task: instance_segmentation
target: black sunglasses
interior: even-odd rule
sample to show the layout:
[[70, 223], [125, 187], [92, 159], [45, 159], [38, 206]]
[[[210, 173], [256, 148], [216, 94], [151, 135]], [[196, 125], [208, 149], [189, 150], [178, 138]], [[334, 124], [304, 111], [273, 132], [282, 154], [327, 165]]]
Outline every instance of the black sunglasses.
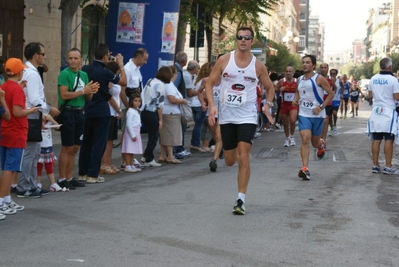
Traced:
[[236, 38], [238, 40], [242, 40], [243, 39], [247, 40], [251, 40], [254, 38], [252, 36], [248, 35], [237, 35]]

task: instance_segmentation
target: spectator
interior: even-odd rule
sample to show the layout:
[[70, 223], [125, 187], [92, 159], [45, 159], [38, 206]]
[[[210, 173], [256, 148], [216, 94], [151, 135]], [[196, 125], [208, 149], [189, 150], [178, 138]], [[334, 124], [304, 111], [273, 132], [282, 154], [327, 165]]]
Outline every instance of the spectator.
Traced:
[[[34, 113], [38, 110], [37, 106], [27, 110], [25, 107], [26, 103], [26, 97], [22, 88], [18, 83], [21, 80], [25, 66], [20, 59], [15, 58], [11, 58], [6, 61], [5, 70], [9, 78], [1, 87], [0, 92], [0, 100], [1, 128], [0, 151], [2, 167], [2, 171], [0, 179], [0, 219], [4, 219], [6, 214], [15, 214], [17, 210], [22, 210], [25, 208], [17, 204], [11, 199], [10, 192], [10, 187], [14, 173], [22, 171], [23, 154], [26, 143], [28, 129], [27, 114]], [[32, 196], [41, 197], [40, 193]], [[21, 83], [23, 87], [26, 83]]]
[[[34, 42], [27, 45], [24, 50], [24, 55], [27, 60], [25, 64], [29, 67], [24, 72], [22, 80], [26, 80], [26, 85], [24, 89], [26, 96], [26, 108], [30, 109], [38, 106], [40, 112], [32, 113], [28, 114], [28, 119], [36, 119], [40, 118], [41, 114], [54, 116], [59, 114], [58, 109], [53, 107], [46, 103], [44, 92], [44, 86], [37, 70], [37, 67], [44, 64], [46, 57], [44, 47], [41, 43]], [[17, 197], [37, 197], [41, 195], [47, 195], [48, 191], [37, 187], [37, 163], [39, 159], [41, 149], [40, 142], [32, 142], [28, 141], [24, 153], [24, 160], [23, 171], [19, 176], [17, 188]]]
[[40, 158], [39, 158], [37, 166], [37, 184], [39, 188], [42, 188], [41, 180], [43, 167], [45, 168], [50, 184], [49, 190], [55, 192], [59, 192], [63, 189], [55, 182], [54, 171], [54, 164], [57, 159], [53, 152], [53, 148], [52, 129], [48, 126], [54, 125], [58, 125], [56, 121], [49, 115], [47, 117], [43, 116], [45, 121], [44, 126], [42, 129], [42, 136], [43, 140], [40, 142], [41, 150]]
[[[108, 138], [105, 151], [101, 161], [101, 165], [100, 174], [115, 174], [121, 172], [117, 167], [113, 165], [112, 160], [112, 155], [113, 141], [117, 139], [118, 131], [118, 121], [122, 116], [122, 112], [118, 112], [121, 110], [120, 104], [121, 105], [120, 97], [121, 91], [121, 85], [109, 83], [109, 91], [113, 98], [108, 102], [111, 116], [110, 119], [110, 125], [108, 133]], [[120, 74], [120, 69], [118, 63], [111, 61], [106, 64], [106, 68], [110, 70], [114, 73], [118, 75]]]
[[[208, 77], [210, 73], [210, 68], [209, 63], [205, 63], [201, 68], [197, 77], [194, 75], [197, 74], [199, 65], [196, 61], [190, 61], [188, 65], [187, 69], [184, 73], [185, 80], [189, 80], [191, 81], [191, 84], [188, 82], [186, 83], [192, 85], [192, 88], [186, 86], [187, 94], [192, 97], [189, 105], [192, 109], [194, 122], [195, 123], [193, 131], [192, 130], [191, 144], [190, 148], [191, 152], [210, 152], [208, 147], [201, 148], [201, 127], [204, 121], [206, 116], [206, 111], [202, 110], [201, 103], [198, 97], [198, 91], [201, 86], [205, 87], [204, 78]], [[195, 77], [194, 83], [189, 79], [194, 79], [192, 78]]]
[[[138, 48], [134, 53], [132, 58], [125, 64], [125, 70], [127, 79], [127, 83], [126, 90], [121, 90], [121, 95], [120, 95], [122, 103], [121, 102], [121, 107], [124, 112], [122, 122], [122, 139], [123, 137], [123, 133], [125, 129], [126, 119], [126, 111], [130, 104], [128, 104], [130, 95], [134, 91], [138, 91], [141, 93], [143, 88], [142, 77], [140, 69], [144, 64], [146, 64], [149, 57], [147, 50], [143, 48]], [[125, 156], [122, 152], [122, 158], [121, 169], [124, 169], [125, 165]], [[135, 166], [142, 168], [143, 166], [134, 158]]]
[[86, 185], [73, 178], [73, 170], [75, 162], [75, 157], [81, 146], [84, 124], [84, 106], [87, 100], [88, 102], [98, 90], [99, 86], [97, 82], [89, 81], [86, 73], [80, 70], [82, 62], [82, 58], [80, 50], [76, 48], [73, 48], [68, 51], [68, 67], [61, 71], [58, 77], [58, 102], [60, 107], [64, 106], [63, 111], [61, 115], [62, 125], [60, 129], [61, 137], [61, 149], [58, 162], [59, 174], [58, 184], [62, 188], [73, 190], [77, 187], [83, 187]]
[[163, 111], [165, 96], [165, 83], [169, 83], [172, 78], [172, 73], [168, 67], [164, 66], [157, 71], [155, 78], [148, 81], [143, 91], [142, 107], [141, 118], [142, 122], [146, 125], [148, 137], [148, 141], [142, 158], [141, 159], [145, 166], [154, 167], [158, 167], [162, 165], [158, 163], [154, 160], [154, 150], [156, 146], [158, 139], [159, 135], [159, 131], [163, 126]]
[[88, 75], [89, 79], [99, 83], [100, 86], [98, 92], [94, 94], [92, 98], [85, 106], [85, 116], [83, 140], [79, 156], [79, 180], [88, 183], [103, 183], [105, 179], [99, 176], [101, 162], [101, 158], [104, 153], [106, 146], [110, 121], [110, 111], [108, 103], [112, 98], [108, 87], [109, 83], [118, 84], [122, 86], [126, 86], [126, 76], [123, 63], [123, 57], [120, 53], [116, 55], [116, 59], [121, 71], [121, 76], [118, 76], [108, 69], [105, 69], [105, 65], [109, 60], [110, 53], [107, 45], [103, 44], [98, 44], [95, 49], [95, 58], [92, 64], [83, 67], [83, 69]]
[[161, 154], [159, 160], [160, 162], [164, 161], [171, 164], [180, 164], [183, 162], [173, 157], [173, 146], [181, 145], [182, 138], [181, 119], [181, 113], [179, 108], [179, 104], [187, 104], [187, 100], [183, 98], [183, 97], [176, 87], [173, 82], [177, 75], [177, 71], [175, 66], [170, 66], [170, 72], [174, 74], [171, 80], [165, 86], [165, 102], [163, 110], [163, 126], [160, 130], [160, 134]]
[[[192, 87], [187, 87], [185, 83], [186, 83], [186, 79], [184, 79], [183, 72], [184, 74], [183, 69], [187, 64], [187, 54], [183, 51], [181, 51], [176, 54], [176, 61], [174, 65], [176, 67], [177, 73], [176, 79], [173, 82], [184, 99], [186, 99], [186, 88], [194, 88]], [[191, 155], [191, 153], [184, 149], [184, 135], [186, 131], [187, 127], [187, 124], [182, 124], [182, 141], [180, 146], [174, 147], [174, 153], [176, 158], [181, 159], [185, 157], [187, 157]], [[192, 84], [192, 79], [191, 82]]]
[[129, 100], [129, 108], [126, 115], [126, 129], [124, 133], [122, 145], [122, 151], [126, 156], [126, 163], [125, 172], [137, 172], [142, 170], [134, 166], [134, 154], [142, 154], [143, 152], [142, 142], [140, 133], [141, 123], [139, 109], [142, 104], [141, 95], [137, 92], [130, 95]]

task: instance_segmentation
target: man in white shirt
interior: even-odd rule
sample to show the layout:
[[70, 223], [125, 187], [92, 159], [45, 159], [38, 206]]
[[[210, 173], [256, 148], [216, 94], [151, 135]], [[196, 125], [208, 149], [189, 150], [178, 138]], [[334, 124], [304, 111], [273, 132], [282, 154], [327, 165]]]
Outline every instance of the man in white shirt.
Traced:
[[[142, 76], [140, 70], [141, 67], [147, 63], [149, 55], [146, 49], [142, 48], [138, 48], [134, 53], [133, 56], [124, 66], [127, 78], [127, 84], [126, 89], [122, 88], [120, 96], [122, 103], [121, 107], [123, 111], [122, 126], [122, 133], [124, 132], [126, 123], [126, 112], [129, 106], [128, 104], [130, 95], [135, 91], [141, 92], [143, 88]], [[122, 153], [122, 162], [121, 167], [123, 170], [126, 164], [125, 153]], [[141, 168], [142, 166], [135, 158], [135, 167]]]
[[[28, 115], [28, 119], [37, 119], [41, 114], [54, 116], [59, 114], [58, 109], [50, 106], [46, 103], [44, 92], [44, 87], [39, 73], [36, 67], [44, 65], [46, 56], [45, 55], [44, 46], [40, 43], [35, 42], [27, 44], [24, 50], [24, 55], [27, 60], [26, 64], [29, 68], [25, 69], [22, 79], [26, 81], [26, 85], [24, 89], [26, 97], [26, 108], [28, 109], [39, 106], [39, 111], [42, 113], [36, 113]], [[40, 156], [41, 149], [40, 146], [40, 142], [32, 142], [28, 141], [24, 153], [24, 163], [23, 170], [19, 176], [17, 188], [17, 197], [37, 198], [48, 194], [48, 191], [42, 189], [37, 186], [37, 163]]]
[[384, 150], [386, 165], [383, 170], [383, 174], [399, 174], [399, 170], [397, 170], [392, 166], [393, 146], [393, 142], [397, 133], [397, 118], [398, 114], [396, 112], [395, 100], [399, 101], [399, 87], [398, 80], [393, 76], [392, 69], [392, 60], [389, 58], [384, 58], [380, 60], [380, 67], [381, 71], [370, 79], [369, 87], [368, 89], [370, 101], [373, 103], [372, 110], [368, 123], [367, 131], [372, 137], [372, 143], [371, 147], [373, 162], [372, 173], [380, 173], [379, 161], [378, 163], [381, 140], [385, 138]]

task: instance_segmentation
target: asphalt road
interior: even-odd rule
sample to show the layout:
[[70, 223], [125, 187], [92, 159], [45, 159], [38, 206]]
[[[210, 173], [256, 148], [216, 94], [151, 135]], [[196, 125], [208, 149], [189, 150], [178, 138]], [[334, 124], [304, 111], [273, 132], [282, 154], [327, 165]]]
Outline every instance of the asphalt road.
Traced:
[[[399, 177], [371, 173], [372, 164], [369, 141], [364, 133], [370, 107], [362, 102], [359, 117], [338, 120], [338, 134], [327, 139], [327, 150], [325, 158], [319, 162], [312, 149], [310, 163], [311, 181], [303, 181], [296, 175], [301, 166], [299, 133], [295, 135], [298, 146], [283, 148], [284, 136], [282, 130], [262, 133], [261, 139], [255, 140], [251, 154], [251, 179], [246, 198], [247, 215], [238, 217], [231, 213], [237, 194], [236, 172], [238, 166], [228, 167], [220, 160], [216, 174], [209, 171], [210, 154], [194, 154], [180, 165], [164, 165], [158, 168], [147, 168], [140, 173], [108, 175], [105, 183], [91, 185], [66, 193], [53, 193], [40, 199], [14, 199], [20, 204], [25, 206], [25, 210], [0, 221], [0, 266], [72, 266], [113, 266], [175, 267], [180, 266], [348, 266], [352, 267], [399, 266]], [[113, 150], [115, 166], [120, 163], [119, 147]], [[399, 167], [399, 150], [395, 147], [394, 164]], [[189, 145], [190, 130], [185, 145]], [[55, 144], [55, 150], [59, 152], [59, 144]], [[384, 165], [383, 154], [380, 164]]]

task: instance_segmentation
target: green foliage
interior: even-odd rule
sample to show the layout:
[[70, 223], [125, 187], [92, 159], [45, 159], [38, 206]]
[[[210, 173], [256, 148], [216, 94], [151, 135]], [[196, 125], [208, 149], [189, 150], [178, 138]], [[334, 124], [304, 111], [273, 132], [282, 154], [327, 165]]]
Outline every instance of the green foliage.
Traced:
[[299, 56], [295, 54], [291, 54], [290, 52], [285, 45], [269, 40], [268, 42], [268, 46], [278, 50], [276, 55], [271, 55], [274, 53], [272, 53], [268, 50], [266, 62], [266, 65], [270, 71], [275, 71], [273, 72], [281, 73], [285, 72], [285, 70], [287, 66], [291, 66], [295, 69], [301, 69], [301, 60]]

